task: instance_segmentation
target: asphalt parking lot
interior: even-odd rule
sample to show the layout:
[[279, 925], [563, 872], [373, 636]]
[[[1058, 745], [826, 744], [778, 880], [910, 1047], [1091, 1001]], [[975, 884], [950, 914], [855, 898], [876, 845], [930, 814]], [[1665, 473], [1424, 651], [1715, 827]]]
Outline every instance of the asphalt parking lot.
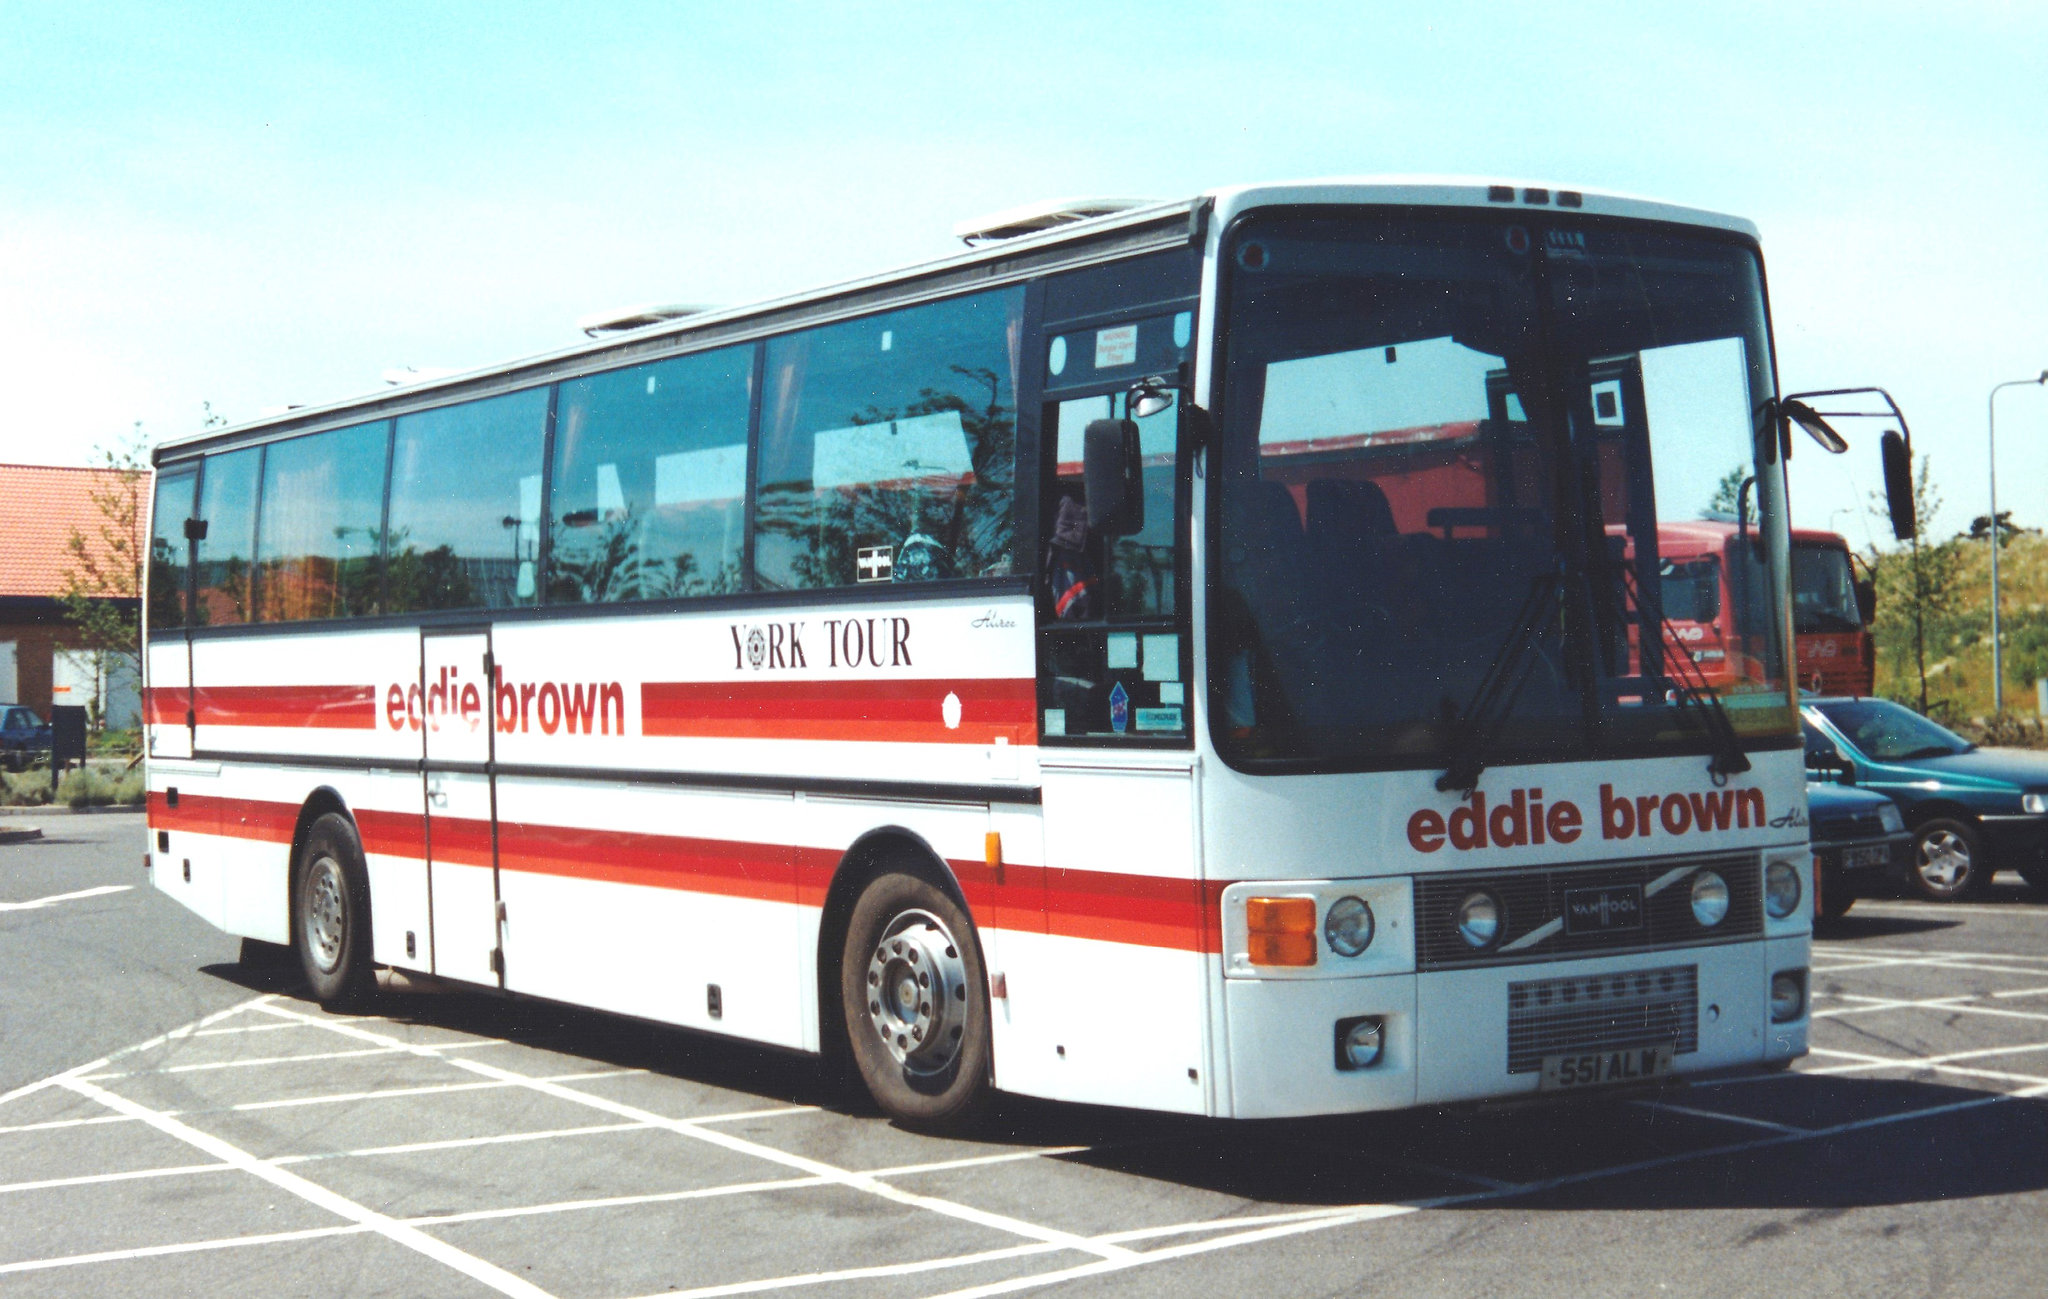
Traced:
[[[942, 1140], [903, 1132], [855, 1104], [810, 1062], [633, 1022], [474, 995], [388, 995], [371, 1016], [327, 1016], [285, 975], [199, 958], [177, 991], [107, 954], [99, 1002], [161, 995], [206, 1011], [159, 1031], [0, 1090], [0, 1294], [608, 1295], [777, 1293], [867, 1296], [1249, 1293], [1354, 1294], [1931, 1293], [2040, 1295], [2048, 1278], [2048, 904], [2006, 882], [1986, 902], [1956, 907], [1867, 900], [1816, 945], [1814, 1053], [1787, 1074], [1694, 1087], [1658, 1100], [1592, 1099], [1564, 1108], [1419, 1113], [1237, 1126], [1016, 1101], [1002, 1104], [979, 1140]], [[130, 843], [140, 822], [121, 816], [0, 861], [0, 950], [191, 947], [183, 912], [143, 886]], [[17, 1006], [0, 1047], [29, 1029]]]

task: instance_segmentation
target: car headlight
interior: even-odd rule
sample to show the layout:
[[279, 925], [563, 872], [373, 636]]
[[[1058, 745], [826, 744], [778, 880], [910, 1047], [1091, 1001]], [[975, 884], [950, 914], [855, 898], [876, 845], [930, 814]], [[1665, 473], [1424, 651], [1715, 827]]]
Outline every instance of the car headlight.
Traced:
[[1695, 919], [1703, 928], [1710, 928], [1718, 924], [1726, 915], [1729, 908], [1730, 897], [1727, 883], [1716, 871], [1702, 870], [1694, 877], [1691, 889], [1691, 908]]
[[1345, 957], [1357, 957], [1370, 946], [1375, 934], [1374, 915], [1368, 903], [1356, 896], [1343, 896], [1331, 905], [1326, 915], [1324, 927], [1325, 940], [1333, 951]]
[[2048, 793], [2037, 793], [2023, 793], [2021, 801], [2023, 811], [2030, 814], [2039, 814], [2048, 813]]
[[1483, 891], [1470, 894], [1462, 901], [1457, 914], [1457, 927], [1460, 937], [1473, 949], [1483, 949], [1492, 945], [1500, 934], [1502, 919], [1501, 903], [1491, 894]]
[[[1879, 808], [1878, 815], [1881, 828], [1888, 834], [1903, 832], [1905, 828], [1902, 813], [1896, 804], [1888, 802]], [[2023, 798], [2023, 805], [2027, 799], [2041, 799], [2040, 795], [2029, 795]]]
[[[1767, 911], [1772, 918], [1782, 920], [1792, 915], [1800, 903], [1802, 892], [1799, 870], [1790, 862], [1774, 860], [1767, 865], [1765, 877], [1764, 902]], [[1695, 896], [1697, 908], [1697, 890]]]

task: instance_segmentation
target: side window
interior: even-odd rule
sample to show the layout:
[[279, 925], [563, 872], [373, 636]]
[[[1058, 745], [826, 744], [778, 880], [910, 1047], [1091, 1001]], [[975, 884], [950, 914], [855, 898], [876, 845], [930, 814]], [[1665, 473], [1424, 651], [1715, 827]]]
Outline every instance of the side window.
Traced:
[[1015, 396], [1024, 291], [1005, 289], [831, 325], [772, 340], [767, 347], [761, 457], [756, 480], [755, 569], [760, 584], [772, 588], [815, 588], [1003, 574], [1014, 572]]
[[189, 620], [196, 625], [227, 625], [253, 621], [253, 562], [258, 481], [264, 448], [253, 447], [206, 458], [198, 514], [206, 525], [206, 535], [194, 545], [198, 582]]
[[258, 597], [262, 622], [371, 615], [379, 610], [378, 567], [389, 423], [380, 422], [269, 444], [265, 457], [258, 543]]
[[147, 623], [151, 629], [178, 629], [186, 625], [186, 602], [191, 563], [191, 544], [185, 536], [186, 521], [195, 516], [196, 471], [189, 470], [158, 474], [151, 517], [151, 541], [149, 558]]
[[747, 441], [755, 349], [748, 346], [676, 358], [566, 382], [559, 389], [551, 499], [549, 602], [584, 603], [729, 593], [741, 589]]
[[549, 390], [540, 388], [402, 417], [397, 421], [391, 479], [386, 568], [387, 603], [392, 613], [461, 608], [500, 608], [536, 604], [543, 437]]

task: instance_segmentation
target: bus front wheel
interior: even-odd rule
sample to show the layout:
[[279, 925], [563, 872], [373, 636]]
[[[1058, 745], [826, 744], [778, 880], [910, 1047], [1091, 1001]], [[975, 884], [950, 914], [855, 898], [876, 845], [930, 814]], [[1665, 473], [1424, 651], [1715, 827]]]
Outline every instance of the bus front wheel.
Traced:
[[375, 984], [371, 947], [369, 889], [359, 838], [351, 821], [336, 812], [321, 815], [307, 831], [296, 868], [294, 898], [296, 944], [305, 976], [316, 999], [330, 1009], [347, 1009], [366, 1002]]
[[888, 873], [869, 883], [853, 909], [841, 960], [840, 991], [851, 1056], [868, 1091], [884, 1112], [903, 1125], [926, 1131], [959, 1131], [971, 1126], [988, 1100], [990, 1068], [990, 1023], [984, 966], [971, 919], [944, 891], [914, 874]]

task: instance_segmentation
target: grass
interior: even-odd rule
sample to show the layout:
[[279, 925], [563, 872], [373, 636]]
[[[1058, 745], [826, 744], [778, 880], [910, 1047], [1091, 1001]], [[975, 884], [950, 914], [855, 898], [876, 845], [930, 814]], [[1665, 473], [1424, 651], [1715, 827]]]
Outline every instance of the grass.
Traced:
[[[1979, 734], [1981, 742], [2041, 747], [2046, 743], [2038, 719], [2035, 680], [2048, 676], [2048, 536], [2022, 533], [1999, 552], [2005, 716], [1994, 716], [1990, 626], [1989, 543], [1979, 539], [1950, 542], [1958, 550], [1950, 613], [1927, 619], [1927, 712], [1938, 720]], [[1881, 604], [1876, 627], [1876, 693], [1920, 707], [1920, 683], [1915, 664], [1910, 609], [1894, 601]], [[1879, 569], [1903, 564], [1903, 549], [1879, 557]], [[1880, 589], [1888, 594], [1903, 584], [1881, 581]]]

